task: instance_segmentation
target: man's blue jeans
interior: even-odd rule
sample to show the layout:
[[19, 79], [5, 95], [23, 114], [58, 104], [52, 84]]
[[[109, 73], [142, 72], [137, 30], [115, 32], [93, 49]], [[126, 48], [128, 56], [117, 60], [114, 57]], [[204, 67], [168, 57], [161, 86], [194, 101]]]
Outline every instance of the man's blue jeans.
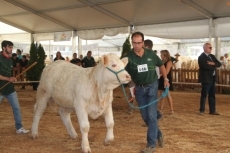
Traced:
[[22, 126], [21, 117], [20, 106], [18, 100], [17, 94], [15, 90], [14, 92], [8, 95], [1, 95], [0, 98], [0, 102], [2, 101], [5, 96], [8, 100], [12, 108], [15, 121], [15, 126], [17, 130], [21, 128]]
[[[143, 121], [144, 120], [148, 127], [147, 134], [147, 147], [156, 147], [156, 142], [157, 138], [161, 135], [161, 132], [158, 127], [157, 116], [157, 101], [149, 106], [141, 109], [140, 110], [142, 117]], [[136, 86], [136, 91], [135, 96], [139, 107], [144, 106], [152, 102], [157, 99], [158, 87], [158, 81], [155, 81], [155, 82], [145, 87], [142, 87]]]

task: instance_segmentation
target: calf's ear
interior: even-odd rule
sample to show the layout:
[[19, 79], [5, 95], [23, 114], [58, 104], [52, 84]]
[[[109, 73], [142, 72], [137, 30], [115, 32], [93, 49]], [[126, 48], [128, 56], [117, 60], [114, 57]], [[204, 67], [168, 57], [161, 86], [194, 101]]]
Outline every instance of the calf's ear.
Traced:
[[103, 65], [107, 65], [108, 64], [108, 60], [109, 60], [107, 55], [103, 55], [101, 58], [101, 63], [102, 61]]
[[124, 58], [121, 59], [121, 60], [124, 64], [124, 66], [126, 66], [128, 62], [128, 58], [126, 57]]

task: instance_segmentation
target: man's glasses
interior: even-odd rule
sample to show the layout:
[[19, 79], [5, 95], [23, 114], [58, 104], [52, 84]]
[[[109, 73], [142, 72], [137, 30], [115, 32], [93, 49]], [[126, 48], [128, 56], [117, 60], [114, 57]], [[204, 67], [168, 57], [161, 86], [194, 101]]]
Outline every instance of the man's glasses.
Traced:
[[139, 45], [143, 43], [144, 42], [132, 42], [132, 44], [137, 45]]
[[212, 47], [207, 47], [210, 49], [212, 49]]

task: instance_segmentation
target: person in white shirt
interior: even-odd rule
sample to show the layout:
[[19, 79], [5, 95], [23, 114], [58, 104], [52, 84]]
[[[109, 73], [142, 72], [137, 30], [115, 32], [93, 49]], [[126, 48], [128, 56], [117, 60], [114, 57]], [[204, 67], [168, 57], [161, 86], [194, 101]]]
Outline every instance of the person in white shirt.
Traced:
[[181, 70], [181, 61], [179, 59], [180, 54], [178, 53], [177, 52], [174, 56], [176, 57], [177, 61], [177, 62], [173, 64], [173, 68], [175, 69], [179, 69], [180, 68]]
[[229, 69], [229, 64], [230, 60], [228, 56], [228, 53], [225, 53], [224, 56], [224, 60], [226, 64], [226, 69]]
[[224, 58], [224, 56], [221, 56], [220, 59], [221, 66], [220, 69], [224, 69], [224, 71], [227, 67], [226, 68], [227, 62]]

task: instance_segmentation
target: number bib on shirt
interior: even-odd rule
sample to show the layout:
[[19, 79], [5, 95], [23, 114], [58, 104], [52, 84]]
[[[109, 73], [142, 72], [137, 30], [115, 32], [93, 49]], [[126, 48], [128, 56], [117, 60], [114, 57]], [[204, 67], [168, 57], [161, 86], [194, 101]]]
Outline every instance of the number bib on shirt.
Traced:
[[143, 72], [144, 72], [148, 71], [148, 67], [147, 64], [143, 64], [141, 65], [137, 65], [138, 73]]

